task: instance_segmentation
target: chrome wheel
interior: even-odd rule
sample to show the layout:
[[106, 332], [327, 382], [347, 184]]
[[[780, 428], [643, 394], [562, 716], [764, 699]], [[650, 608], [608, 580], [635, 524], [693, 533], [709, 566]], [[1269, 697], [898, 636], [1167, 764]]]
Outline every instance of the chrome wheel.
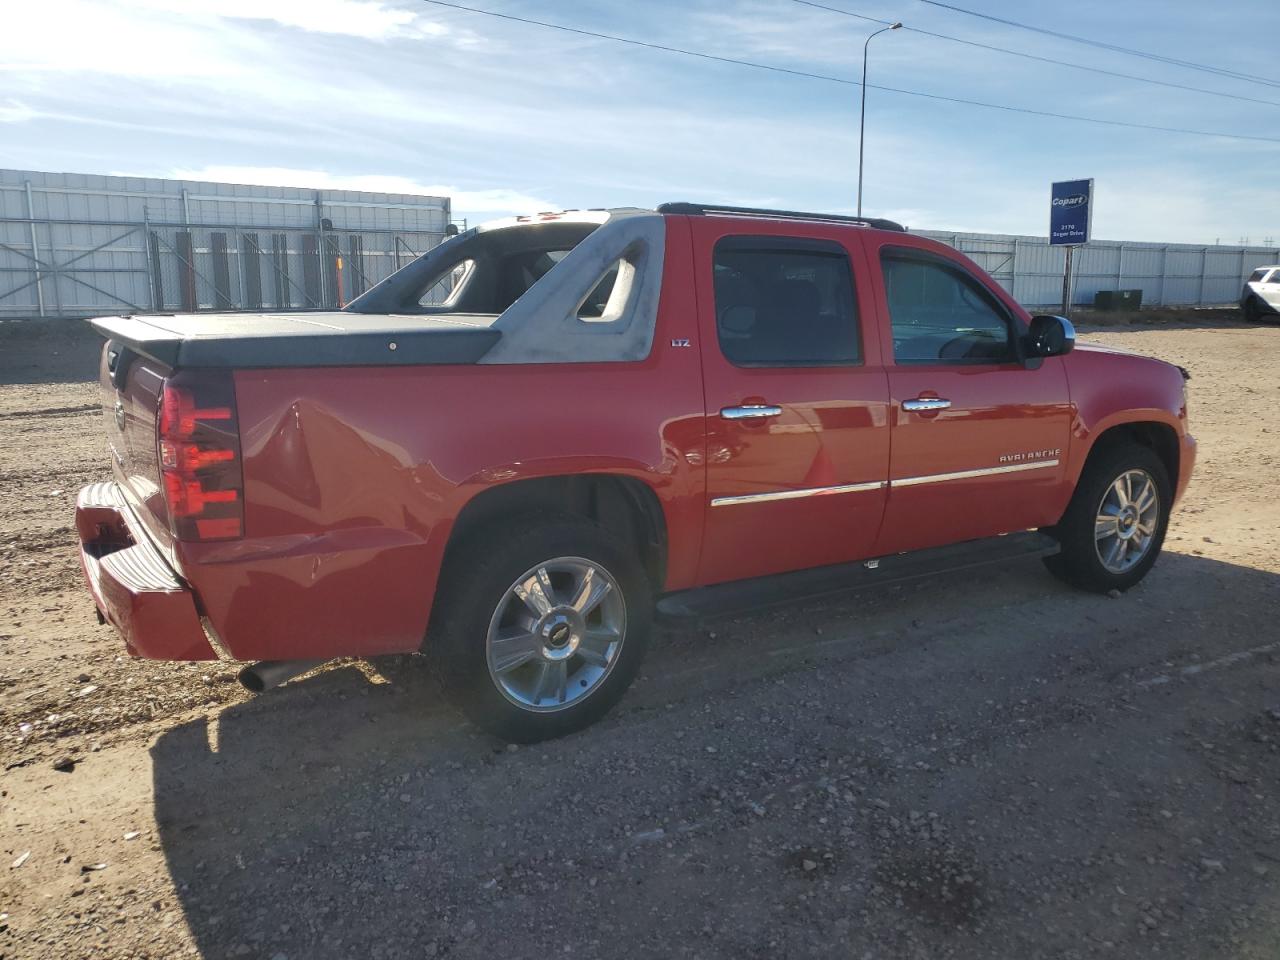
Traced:
[[617, 582], [606, 570], [591, 561], [576, 557], [560, 557], [530, 568], [507, 589], [490, 620], [486, 645], [489, 673], [495, 684], [509, 700], [530, 711], [549, 712], [564, 709], [593, 692], [605, 680], [618, 658], [625, 636], [625, 602]]
[[1158, 489], [1152, 476], [1143, 469], [1131, 469], [1121, 474], [1107, 489], [1098, 508], [1095, 524], [1095, 543], [1098, 557], [1107, 572], [1118, 574], [1128, 572], [1149, 553], [1158, 527], [1160, 504]]

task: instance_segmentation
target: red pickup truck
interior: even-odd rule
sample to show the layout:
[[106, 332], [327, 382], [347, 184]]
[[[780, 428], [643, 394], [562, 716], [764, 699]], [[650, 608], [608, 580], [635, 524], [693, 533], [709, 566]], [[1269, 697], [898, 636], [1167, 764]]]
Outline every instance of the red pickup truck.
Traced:
[[671, 203], [652, 210], [572, 211], [493, 222], [453, 237], [335, 313], [129, 316], [92, 321], [106, 338], [100, 376], [114, 479], [81, 490], [76, 517], [85, 574], [98, 609], [137, 657], [258, 661], [241, 678], [258, 690], [329, 658], [422, 652], [434, 661], [448, 695], [482, 727], [516, 742], [557, 736], [591, 723], [617, 702], [639, 669], [655, 611], [695, 617], [1020, 556], [1042, 556], [1052, 573], [1091, 591], [1125, 590], [1146, 575], [1159, 554], [1170, 512], [1191, 476], [1196, 446], [1187, 429], [1186, 372], [1171, 364], [1076, 343], [1066, 319], [1028, 314], [963, 254], [886, 221]]

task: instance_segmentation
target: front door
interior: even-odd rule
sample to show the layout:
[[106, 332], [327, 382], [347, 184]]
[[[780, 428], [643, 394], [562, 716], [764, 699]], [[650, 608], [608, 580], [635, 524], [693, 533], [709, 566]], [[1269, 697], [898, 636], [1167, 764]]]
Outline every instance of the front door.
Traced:
[[909, 237], [870, 251], [873, 269], [878, 266], [880, 308], [887, 313], [893, 341], [886, 349], [891, 399], [892, 449], [888, 503], [876, 553], [884, 555], [1053, 524], [1060, 513], [1072, 417], [1066, 375], [1061, 357], [1023, 364], [1017, 341], [1024, 332], [1022, 320], [1000, 292], [968, 268], [965, 261], [913, 246]]
[[841, 562], [869, 555], [883, 515], [888, 464], [888, 387], [875, 326], [861, 319], [876, 316], [868, 285], [855, 283], [850, 250], [839, 231], [809, 225], [759, 224], [746, 236], [741, 227], [713, 218], [692, 218], [707, 417], [707, 506], [699, 582], [709, 584]]

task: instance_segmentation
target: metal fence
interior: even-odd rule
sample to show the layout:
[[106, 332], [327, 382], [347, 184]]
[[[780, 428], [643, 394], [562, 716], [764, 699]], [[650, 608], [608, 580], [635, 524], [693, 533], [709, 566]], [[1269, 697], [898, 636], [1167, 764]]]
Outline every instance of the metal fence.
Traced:
[[[1141, 288], [1144, 305], [1226, 305], [1238, 302], [1245, 279], [1259, 265], [1280, 263], [1280, 248], [1268, 247], [1141, 243], [1118, 241], [1094, 241], [1075, 249], [1071, 301], [1075, 305], [1091, 305], [1097, 292]], [[963, 251], [1006, 288], [1019, 303], [1030, 306], [1061, 304], [1065, 249], [1049, 246], [1044, 237], [917, 231]]]
[[171, 224], [5, 218], [0, 219], [0, 317], [81, 317], [118, 311], [157, 312], [212, 310], [316, 310], [338, 308], [443, 240], [443, 232], [305, 229], [275, 226]]
[[447, 197], [152, 178], [0, 169], [0, 318], [79, 317], [129, 311], [264, 310], [316, 310], [336, 308], [440, 242], [450, 228], [451, 206]]
[[[0, 217], [0, 318], [82, 317], [115, 312], [234, 310], [318, 310], [338, 308], [443, 240], [443, 229], [360, 229], [301, 226], [16, 217]], [[1145, 305], [1217, 305], [1237, 302], [1245, 278], [1259, 265], [1280, 262], [1280, 249], [1096, 241], [1076, 249], [1072, 304], [1089, 304], [1099, 290], [1142, 289]], [[1049, 246], [1044, 238], [920, 231], [969, 255], [1026, 306], [1061, 303], [1064, 250]]]

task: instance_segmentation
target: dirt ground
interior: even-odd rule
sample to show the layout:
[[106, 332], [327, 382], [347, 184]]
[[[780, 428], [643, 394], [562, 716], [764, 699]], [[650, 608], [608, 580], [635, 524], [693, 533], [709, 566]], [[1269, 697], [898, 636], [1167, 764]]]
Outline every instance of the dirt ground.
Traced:
[[110, 629], [98, 625], [80, 579], [71, 524], [76, 489], [107, 474], [93, 374], [96, 344], [80, 337], [0, 338], [0, 922], [0, 958], [165, 958], [682, 957], [1224, 957], [1275, 960], [1280, 949], [1280, 331], [1208, 318], [1193, 323], [1109, 327], [1086, 336], [1188, 366], [1200, 464], [1160, 562], [1145, 583], [1117, 600], [1072, 592], [1033, 562], [657, 634], [642, 678], [613, 715], [586, 733], [533, 748], [507, 749], [440, 704], [416, 659], [340, 664], [255, 700], [238, 688], [229, 667], [131, 661]]

